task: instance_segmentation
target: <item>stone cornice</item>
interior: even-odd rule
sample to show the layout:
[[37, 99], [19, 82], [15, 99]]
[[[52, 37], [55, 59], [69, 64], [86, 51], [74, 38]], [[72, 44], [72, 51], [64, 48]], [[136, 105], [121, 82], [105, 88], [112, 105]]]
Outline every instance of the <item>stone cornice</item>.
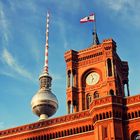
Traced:
[[24, 125], [17, 127], [4, 130], [0, 131], [0, 138], [4, 136], [13, 135], [19, 134], [22, 133], [27, 133], [31, 131], [40, 129], [42, 128], [54, 126], [60, 124], [58, 125], [65, 123], [65, 124], [76, 120], [77, 122], [81, 120], [83, 118], [89, 117], [90, 115], [88, 110], [80, 112], [67, 115], [51, 119], [45, 120], [46, 121], [41, 121], [25, 125]]

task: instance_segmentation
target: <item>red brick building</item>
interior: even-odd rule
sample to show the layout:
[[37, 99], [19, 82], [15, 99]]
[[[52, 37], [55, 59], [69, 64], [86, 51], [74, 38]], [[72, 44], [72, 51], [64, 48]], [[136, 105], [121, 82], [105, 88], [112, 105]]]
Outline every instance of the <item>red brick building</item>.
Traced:
[[116, 51], [117, 46], [113, 39], [104, 39], [103, 42], [97, 45], [93, 45], [83, 50], [78, 51], [70, 50], [65, 53], [66, 68], [67, 86], [66, 90], [67, 98], [68, 115], [62, 116], [59, 117], [24, 125], [0, 131], [0, 140], [52, 140], [50, 139], [59, 140], [140, 140], [140, 95], [131, 96], [129, 95], [128, 74], [128, 63], [121, 60]]
[[49, 140], [53, 139], [58, 140], [86, 140], [84, 139], [93, 140], [140, 140], [140, 95], [130, 96], [129, 92], [128, 75], [129, 68], [127, 62], [121, 60], [116, 51], [117, 46], [113, 39], [106, 39], [100, 44], [96, 33], [96, 27], [93, 34], [93, 44], [89, 47], [83, 50], [78, 51], [72, 50], [67, 51], [64, 56], [66, 63], [66, 79], [67, 83], [66, 88], [66, 98], [67, 105], [68, 115], [63, 116], [51, 119], [48, 119], [48, 117], [52, 116], [56, 111], [58, 107], [58, 101], [55, 95], [51, 91], [51, 84], [52, 78], [49, 74], [48, 67], [48, 49], [49, 45], [48, 41], [49, 33], [49, 13], [47, 13], [46, 35], [45, 56], [44, 66], [43, 71], [39, 77], [40, 84], [40, 88], [37, 92], [33, 97], [31, 101], [32, 111], [40, 118], [38, 122], [4, 130], [0, 131], [0, 140]]

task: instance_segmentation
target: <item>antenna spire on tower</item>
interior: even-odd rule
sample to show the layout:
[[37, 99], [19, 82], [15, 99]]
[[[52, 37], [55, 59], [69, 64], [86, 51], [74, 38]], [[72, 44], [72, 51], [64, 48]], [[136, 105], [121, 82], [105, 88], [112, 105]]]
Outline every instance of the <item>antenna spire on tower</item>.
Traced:
[[46, 38], [45, 51], [45, 57], [44, 70], [45, 73], [48, 73], [48, 51], [49, 43], [48, 45], [49, 35], [49, 14], [47, 11], [47, 15], [46, 28]]

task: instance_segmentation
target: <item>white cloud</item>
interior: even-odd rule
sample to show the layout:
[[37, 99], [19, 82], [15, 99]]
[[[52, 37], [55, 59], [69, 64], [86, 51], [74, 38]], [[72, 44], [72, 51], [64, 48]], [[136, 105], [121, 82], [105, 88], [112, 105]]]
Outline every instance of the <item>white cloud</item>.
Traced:
[[0, 69], [0, 74], [3, 75], [13, 78], [15, 78], [14, 74], [7, 71], [1, 70]]
[[140, 4], [139, 0], [105, 0], [107, 1], [103, 0], [100, 0], [100, 2], [102, 2], [106, 8], [108, 8], [112, 11], [112, 15], [111, 13], [112, 16], [114, 12], [115, 16], [119, 17], [119, 20], [120, 18], [123, 22], [127, 22], [128, 25], [129, 23], [135, 26], [136, 27], [140, 27]]
[[[66, 29], [63, 28], [66, 27], [64, 22], [66, 22], [61, 18], [59, 17], [55, 22], [55, 24], [59, 27], [57, 28], [61, 31], [59, 31], [60, 36], [59, 37], [61, 38], [64, 45], [64, 49], [68, 49], [68, 44], [67, 46], [68, 43], [66, 33]], [[67, 25], [67, 27], [68, 27], [68, 26]]]
[[6, 17], [2, 3], [0, 1], [0, 31], [3, 37], [5, 43], [8, 44], [10, 34], [9, 27], [8, 29], [9, 22]]
[[6, 48], [3, 50], [2, 56], [5, 62], [11, 67], [13, 67], [15, 65], [15, 61], [13, 57], [8, 51]]
[[23, 66], [19, 65], [17, 61], [12, 55], [6, 48], [4, 48], [2, 53], [2, 57], [1, 58], [4, 64], [5, 63], [7, 65], [18, 74], [22, 76], [31, 80], [33, 80], [32, 75], [32, 74], [27, 71]]
[[31, 1], [27, 0], [22, 1], [16, 0], [12, 0], [14, 1], [8, 0], [10, 7], [13, 12], [17, 12], [17, 9], [23, 9], [27, 11], [28, 10], [33, 11], [31, 12], [36, 12], [37, 11], [36, 8], [37, 10], [36, 6], [37, 6], [35, 2], [36, 1], [33, 1], [29, 0]]
[[59, 32], [59, 41], [63, 42], [62, 43], [63, 49], [65, 50], [69, 50], [71, 46], [70, 47], [70, 42], [71, 38], [69, 34], [71, 34], [71, 33], [76, 31], [75, 27], [74, 29], [73, 26], [74, 25], [67, 23], [69, 22], [65, 19], [61, 17], [57, 17], [57, 18], [54, 22], [56, 27], [58, 28]]

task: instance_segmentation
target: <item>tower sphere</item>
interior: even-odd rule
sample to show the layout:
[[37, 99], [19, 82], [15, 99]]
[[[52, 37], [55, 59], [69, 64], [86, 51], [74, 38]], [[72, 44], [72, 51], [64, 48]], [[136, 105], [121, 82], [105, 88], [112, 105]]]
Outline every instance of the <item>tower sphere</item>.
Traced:
[[44, 89], [43, 88], [39, 90], [33, 97], [31, 103], [33, 113], [35, 113], [38, 117], [39, 115], [40, 119], [46, 119], [54, 114], [55, 114], [56, 111], [58, 107], [58, 102], [56, 97], [50, 90]]
[[38, 92], [34, 95], [31, 101], [31, 105], [33, 113], [40, 117], [40, 120], [45, 119], [46, 119], [54, 114], [55, 114], [56, 111], [58, 107], [58, 101], [56, 97], [51, 91], [50, 86], [51, 86], [51, 82], [52, 78], [47, 74], [41, 74], [40, 79], [39, 77], [40, 81], [40, 88]]

